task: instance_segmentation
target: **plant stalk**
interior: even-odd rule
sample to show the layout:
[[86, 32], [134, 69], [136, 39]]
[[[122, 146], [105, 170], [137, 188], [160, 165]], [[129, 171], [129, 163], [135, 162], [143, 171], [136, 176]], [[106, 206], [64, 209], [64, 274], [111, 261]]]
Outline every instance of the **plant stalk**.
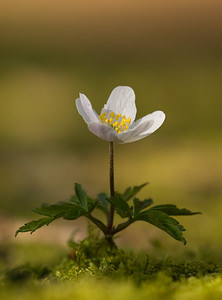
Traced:
[[112, 229], [112, 235], [113, 235], [125, 229], [126, 228], [135, 221], [135, 219], [131, 219], [133, 218], [129, 219], [125, 222], [120, 224], [115, 228]]
[[[113, 142], [110, 142], [109, 145], [109, 170], [110, 188], [110, 197], [113, 198], [114, 196], [114, 155]], [[107, 224], [108, 232], [111, 232], [113, 226], [114, 212], [114, 208], [112, 204], [110, 207], [110, 210], [108, 216], [108, 220]]]
[[94, 217], [90, 214], [86, 215], [86, 217], [98, 227], [103, 232], [106, 237], [107, 234], [107, 227], [99, 220]]

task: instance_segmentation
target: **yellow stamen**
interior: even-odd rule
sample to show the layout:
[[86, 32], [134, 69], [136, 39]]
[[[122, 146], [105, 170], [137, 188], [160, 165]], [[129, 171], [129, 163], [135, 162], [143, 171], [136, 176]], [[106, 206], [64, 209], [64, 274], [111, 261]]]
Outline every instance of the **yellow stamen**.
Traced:
[[[107, 113], [103, 112], [99, 117], [101, 121], [101, 123], [104, 123], [111, 127], [118, 133], [120, 133], [124, 131], [127, 131], [129, 127], [130, 122], [131, 124], [131, 120], [128, 116], [127, 120], [125, 115], [123, 115], [123, 116], [120, 114], [115, 115], [115, 113], [113, 112], [110, 113], [109, 118], [105, 117], [107, 116]], [[121, 118], [121, 120], [119, 123], [118, 119]], [[122, 118], [120, 117], [122, 116]]]
[[118, 120], [121, 116], [121, 114], [118, 114], [116, 117], [117, 122]]
[[126, 121], [127, 121], [128, 125], [131, 121], [132, 120], [128, 117]]

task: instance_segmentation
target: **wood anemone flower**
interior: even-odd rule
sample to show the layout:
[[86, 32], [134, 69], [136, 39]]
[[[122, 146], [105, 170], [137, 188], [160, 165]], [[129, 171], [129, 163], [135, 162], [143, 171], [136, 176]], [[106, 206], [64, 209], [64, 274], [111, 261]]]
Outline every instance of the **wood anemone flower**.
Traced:
[[164, 121], [166, 115], [161, 111], [156, 111], [143, 117], [136, 121], [134, 121], [136, 116], [135, 94], [132, 88], [125, 86], [118, 86], [112, 91], [107, 102], [104, 106], [99, 116], [93, 109], [91, 103], [85, 95], [80, 93], [79, 97], [76, 101], [77, 110], [87, 124], [90, 131], [100, 138], [108, 142], [115, 142], [120, 144], [133, 142], [144, 138], [150, 135], [160, 127]]

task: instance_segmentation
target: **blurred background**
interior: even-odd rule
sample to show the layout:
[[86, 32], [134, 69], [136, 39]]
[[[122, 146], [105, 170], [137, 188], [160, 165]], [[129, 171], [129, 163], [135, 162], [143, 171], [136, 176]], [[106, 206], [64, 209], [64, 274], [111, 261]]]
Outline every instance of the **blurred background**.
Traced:
[[[88, 193], [93, 196], [102, 191], [108, 192], [108, 144], [90, 133], [86, 125], [77, 112], [74, 102], [80, 92], [86, 94], [93, 104], [94, 109], [99, 113], [113, 88], [120, 85], [132, 86], [136, 94], [137, 118], [157, 110], [163, 110], [166, 114], [166, 121], [156, 133], [145, 139], [131, 144], [115, 146], [115, 171], [116, 189], [121, 192], [130, 185], [138, 185], [148, 181], [149, 185], [140, 193], [141, 197], [153, 197], [155, 204], [171, 203], [203, 212], [203, 215], [179, 219], [187, 230], [188, 248], [207, 244], [221, 247], [222, 173], [221, 111], [222, 79], [222, 3], [218, 0], [186, 0], [178, 1], [142, 0], [138, 1], [126, 0], [101, 1], [47, 0], [30, 1], [1, 0], [0, 9], [0, 99], [1, 103], [0, 118], [0, 242], [14, 242], [14, 231], [25, 222], [37, 217], [30, 210], [44, 203], [54, 203], [68, 198], [73, 192], [74, 182], [80, 182]], [[27, 241], [32, 242], [41, 241], [65, 243], [75, 226], [79, 229], [79, 239], [85, 234], [86, 224], [81, 220], [75, 223], [60, 220], [32, 235], [21, 234], [15, 242]], [[137, 238], [136, 247], [149, 247], [151, 240], [160, 239], [165, 246], [181, 248], [181, 244], [149, 225], [140, 223], [127, 230], [119, 240], [121, 246], [134, 247]]]

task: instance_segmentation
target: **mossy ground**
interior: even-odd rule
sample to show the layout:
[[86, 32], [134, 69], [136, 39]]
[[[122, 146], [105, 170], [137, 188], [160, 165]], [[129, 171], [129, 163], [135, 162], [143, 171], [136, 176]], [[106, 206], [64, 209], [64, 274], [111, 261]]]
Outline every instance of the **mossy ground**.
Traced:
[[[1, 250], [1, 284], [0, 299], [7, 299], [77, 299], [159, 299], [163, 297], [167, 299], [222, 299], [222, 256], [209, 248], [201, 249], [197, 251], [183, 250], [175, 256], [164, 255], [158, 245], [149, 253], [144, 251], [138, 252], [127, 250], [118, 250], [112, 251], [108, 249], [103, 241], [98, 238], [90, 236], [79, 244], [71, 242], [72, 250], [68, 251], [57, 246], [38, 244], [24, 244], [10, 245]], [[40, 253], [42, 248], [45, 252], [41, 255], [36, 255]]]

